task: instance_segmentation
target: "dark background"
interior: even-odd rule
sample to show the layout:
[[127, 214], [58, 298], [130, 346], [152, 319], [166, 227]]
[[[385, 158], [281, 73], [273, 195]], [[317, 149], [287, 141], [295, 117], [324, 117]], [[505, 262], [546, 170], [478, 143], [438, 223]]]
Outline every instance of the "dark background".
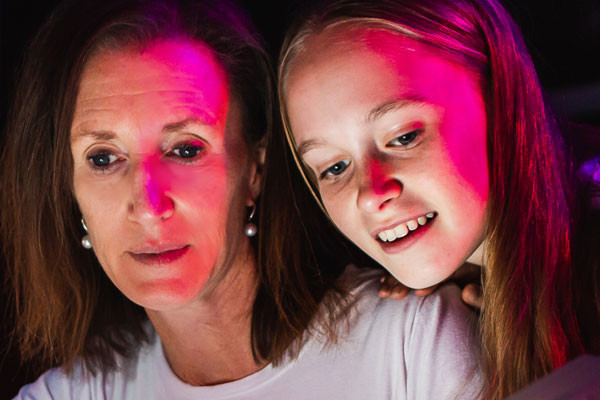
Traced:
[[[592, 142], [597, 143], [600, 136], [600, 0], [510, 0], [504, 0], [505, 4], [521, 28], [535, 63], [543, 86], [550, 102], [554, 106], [568, 142], [586, 142], [591, 137]], [[0, 126], [4, 126], [7, 106], [10, 102], [13, 83], [16, 75], [15, 69], [21, 58], [27, 42], [52, 8], [57, 4], [57, 0], [36, 1], [18, 0], [0, 0]], [[271, 53], [276, 57], [285, 27], [305, 4], [299, 0], [283, 0], [275, 2], [246, 0], [242, 2], [268, 43]], [[11, 398], [22, 385], [35, 379], [26, 366], [18, 367], [18, 358], [7, 345], [7, 334], [11, 324], [7, 321], [5, 288], [0, 286], [0, 362], [0, 399]], [[0, 271], [4, 272], [4, 260], [0, 256]], [[0, 146], [4, 142], [0, 135]]]

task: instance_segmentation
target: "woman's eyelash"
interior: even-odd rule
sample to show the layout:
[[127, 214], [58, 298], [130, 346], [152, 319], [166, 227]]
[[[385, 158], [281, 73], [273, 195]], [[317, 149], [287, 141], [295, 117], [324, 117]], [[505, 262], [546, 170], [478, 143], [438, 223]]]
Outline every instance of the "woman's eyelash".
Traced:
[[188, 163], [193, 162], [200, 158], [205, 152], [205, 145], [201, 142], [193, 142], [191, 143], [182, 143], [175, 146], [167, 155], [167, 156], [179, 158], [181, 162]]
[[[195, 141], [193, 142], [182, 143], [173, 147], [165, 156], [174, 159], [178, 162], [186, 164], [195, 162], [204, 155], [206, 148], [205, 143]], [[120, 157], [108, 150], [100, 150], [86, 157], [92, 171], [102, 173], [110, 173], [123, 161]]]
[[105, 173], [110, 172], [117, 165], [120, 160], [116, 155], [107, 151], [101, 151], [87, 157], [91, 169], [96, 172], [100, 172]]
[[419, 138], [419, 137], [423, 132], [423, 128], [419, 128], [401, 135], [388, 142], [386, 146], [393, 147], [411, 147], [411, 145], [414, 145], [414, 141]]
[[338, 176], [340, 175], [346, 170], [350, 163], [350, 160], [343, 160], [334, 164], [321, 173], [320, 178], [321, 179], [325, 179], [330, 176]]

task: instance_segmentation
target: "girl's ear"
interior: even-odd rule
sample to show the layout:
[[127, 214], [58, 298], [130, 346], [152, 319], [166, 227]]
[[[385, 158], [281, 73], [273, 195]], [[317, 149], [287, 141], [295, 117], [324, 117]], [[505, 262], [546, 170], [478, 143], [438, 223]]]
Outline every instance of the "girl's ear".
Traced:
[[247, 206], [252, 206], [256, 201], [260, 193], [266, 152], [266, 144], [264, 140], [257, 144], [254, 148], [250, 155], [250, 163], [249, 186], [249, 197], [247, 200]]

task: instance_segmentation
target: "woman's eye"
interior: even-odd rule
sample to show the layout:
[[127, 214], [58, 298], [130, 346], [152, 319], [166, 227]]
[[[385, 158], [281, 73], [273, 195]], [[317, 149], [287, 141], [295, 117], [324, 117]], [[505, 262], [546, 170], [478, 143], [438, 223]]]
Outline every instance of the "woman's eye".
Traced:
[[108, 153], [100, 153], [89, 156], [88, 159], [91, 164], [93, 169], [100, 170], [105, 170], [112, 166], [118, 159], [116, 155]]
[[204, 146], [200, 144], [185, 143], [177, 146], [172, 150], [172, 154], [186, 161], [190, 161], [195, 159], [204, 152]]
[[347, 168], [350, 162], [349, 160], [343, 160], [341, 161], [336, 163], [324, 171], [321, 175], [321, 179], [323, 179], [327, 177], [328, 176], [337, 176], [343, 173]]
[[413, 143], [418, 137], [422, 132], [422, 129], [416, 129], [416, 130], [409, 132], [399, 136], [392, 140], [386, 145], [390, 146], [396, 146], [406, 147]]

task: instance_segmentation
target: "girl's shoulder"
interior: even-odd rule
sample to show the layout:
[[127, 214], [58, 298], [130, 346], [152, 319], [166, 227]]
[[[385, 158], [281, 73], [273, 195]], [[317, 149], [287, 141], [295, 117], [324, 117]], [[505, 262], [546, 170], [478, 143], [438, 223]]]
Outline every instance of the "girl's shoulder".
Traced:
[[406, 369], [406, 392], [409, 398], [445, 398], [453, 393], [460, 398], [476, 398], [483, 385], [479, 367], [480, 347], [477, 330], [478, 315], [462, 301], [460, 288], [452, 283], [445, 284], [428, 296], [420, 297], [411, 292], [404, 299], [380, 298], [378, 293], [382, 271], [363, 270], [354, 266], [348, 266], [343, 277], [354, 284], [351, 293], [355, 300], [356, 318], [350, 325], [355, 337], [353, 343], [359, 342], [376, 354], [386, 355], [391, 365], [403, 365]]

